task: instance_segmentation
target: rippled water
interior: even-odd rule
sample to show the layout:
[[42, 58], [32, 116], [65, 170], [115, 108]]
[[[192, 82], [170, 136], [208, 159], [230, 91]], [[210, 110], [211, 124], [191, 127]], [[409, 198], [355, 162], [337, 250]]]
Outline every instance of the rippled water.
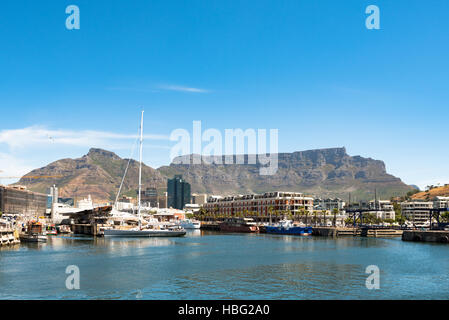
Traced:
[[[399, 239], [343, 238], [338, 239], [293, 237], [289, 236], [245, 234], [223, 234], [191, 231], [185, 238], [134, 239], [75, 237], [52, 237], [47, 244], [29, 244], [18, 247], [0, 249], [0, 299], [449, 299], [449, 245], [403, 242]], [[81, 273], [81, 290], [67, 290], [65, 285], [66, 277], [65, 270], [68, 265], [77, 265]], [[364, 284], [368, 275], [364, 272], [368, 265], [377, 265], [380, 269], [380, 290], [368, 290]]]

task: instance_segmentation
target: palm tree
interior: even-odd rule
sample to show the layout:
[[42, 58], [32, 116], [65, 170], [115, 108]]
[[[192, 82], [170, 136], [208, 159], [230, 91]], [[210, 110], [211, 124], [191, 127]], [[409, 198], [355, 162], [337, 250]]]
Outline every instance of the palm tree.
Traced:
[[302, 218], [305, 214], [305, 207], [303, 206], [302, 205], [299, 209], [299, 213], [301, 217], [301, 221], [302, 219]]
[[272, 216], [274, 208], [273, 206], [269, 206], [268, 210], [270, 218], [270, 226], [272, 223]]
[[306, 218], [306, 226], [308, 226], [308, 219], [309, 211], [307, 210], [303, 211], [305, 212]]
[[333, 226], [336, 227], [337, 217], [338, 212], [339, 214], [339, 210], [338, 208], [334, 208], [333, 211], [334, 217], [333, 222]]

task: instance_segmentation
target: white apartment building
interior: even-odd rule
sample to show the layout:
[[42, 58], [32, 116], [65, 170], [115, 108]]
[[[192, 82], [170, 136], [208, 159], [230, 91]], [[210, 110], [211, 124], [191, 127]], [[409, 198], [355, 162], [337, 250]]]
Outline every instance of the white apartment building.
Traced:
[[354, 210], [364, 210], [366, 214], [373, 214], [379, 219], [385, 220], [388, 219], [395, 220], [395, 213], [393, 204], [388, 200], [373, 200], [369, 201], [362, 201], [357, 204], [351, 204], [349, 209]]
[[436, 209], [442, 209], [449, 208], [449, 197], [446, 197], [438, 196], [434, 198], [433, 203], [433, 207]]
[[401, 208], [402, 214], [408, 219], [406, 220], [412, 221], [416, 224], [427, 224], [429, 221], [430, 213], [430, 209], [432, 209], [435, 204], [431, 201], [409, 201], [407, 202], [401, 202]]
[[335, 209], [339, 209], [339, 212], [343, 212], [346, 205], [345, 201], [339, 198], [329, 198], [325, 199], [317, 198], [315, 199], [314, 200], [314, 206], [315, 210], [327, 210], [331, 212]]

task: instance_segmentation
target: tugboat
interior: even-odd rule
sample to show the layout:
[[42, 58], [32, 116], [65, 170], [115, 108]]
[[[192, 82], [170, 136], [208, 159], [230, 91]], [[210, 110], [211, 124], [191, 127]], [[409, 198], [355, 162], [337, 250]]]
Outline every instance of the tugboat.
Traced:
[[47, 242], [47, 238], [44, 234], [43, 226], [41, 222], [32, 221], [27, 225], [26, 232], [19, 235], [20, 241], [23, 242]]
[[256, 224], [252, 218], [229, 218], [224, 221], [224, 222], [220, 224], [220, 231], [227, 232], [234, 232], [249, 233], [258, 232], [259, 228]]
[[266, 229], [266, 233], [271, 234], [293, 235], [305, 236], [309, 236], [312, 235], [312, 227], [304, 227], [295, 225], [291, 220], [282, 220], [276, 225], [270, 225], [265, 227]]

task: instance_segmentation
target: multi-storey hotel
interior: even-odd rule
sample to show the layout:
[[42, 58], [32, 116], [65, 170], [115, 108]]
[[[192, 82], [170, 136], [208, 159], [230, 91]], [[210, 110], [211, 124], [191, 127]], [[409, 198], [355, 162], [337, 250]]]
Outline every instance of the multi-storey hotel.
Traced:
[[223, 197], [224, 198], [214, 197], [209, 197], [207, 203], [202, 207], [209, 213], [215, 213], [227, 215], [234, 215], [240, 213], [257, 213], [260, 215], [269, 215], [271, 210], [273, 212], [282, 212], [289, 211], [293, 214], [299, 213], [302, 209], [311, 212], [313, 211], [313, 198], [304, 196], [302, 193], [286, 192], [272, 192], [270, 193]]
[[415, 223], [425, 223], [429, 221], [430, 209], [433, 209], [433, 202], [429, 201], [410, 201], [401, 203], [401, 207], [402, 213], [409, 221], [413, 221]]

